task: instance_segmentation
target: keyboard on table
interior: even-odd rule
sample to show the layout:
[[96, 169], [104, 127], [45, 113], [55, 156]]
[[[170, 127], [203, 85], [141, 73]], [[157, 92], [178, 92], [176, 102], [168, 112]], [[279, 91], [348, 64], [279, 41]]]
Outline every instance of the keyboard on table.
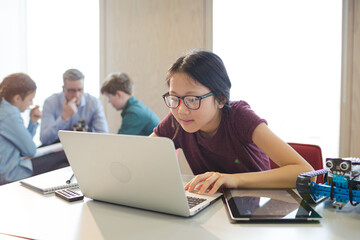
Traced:
[[203, 198], [191, 197], [187, 196], [187, 198], [189, 206], [190, 209], [199, 204], [207, 200]]

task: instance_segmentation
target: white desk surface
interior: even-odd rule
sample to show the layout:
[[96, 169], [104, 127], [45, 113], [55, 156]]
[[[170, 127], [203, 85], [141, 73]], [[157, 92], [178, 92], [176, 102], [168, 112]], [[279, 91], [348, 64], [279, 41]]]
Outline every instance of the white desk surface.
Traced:
[[354, 207], [348, 204], [341, 210], [332, 208], [330, 200], [325, 201], [316, 206], [315, 210], [324, 217], [319, 223], [269, 223], [265, 224], [249, 223], [231, 223], [222, 198], [192, 218], [186, 218], [100, 202], [85, 198], [84, 200], [71, 203], [64, 201], [53, 194], [43, 195], [21, 186], [19, 182], [15, 182], [0, 187], [0, 233], [12, 234], [25, 237], [39, 239], [163, 239], [205, 239], [209, 240], [216, 239], [302, 239], [325, 239], [329, 240], [344, 239], [358, 239], [360, 231], [360, 206]]

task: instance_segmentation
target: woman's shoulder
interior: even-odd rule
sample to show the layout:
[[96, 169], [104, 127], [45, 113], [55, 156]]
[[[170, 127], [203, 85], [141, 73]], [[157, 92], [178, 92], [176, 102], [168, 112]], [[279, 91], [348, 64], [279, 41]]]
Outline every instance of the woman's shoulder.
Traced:
[[246, 139], [251, 140], [252, 133], [256, 126], [263, 122], [267, 123], [266, 120], [259, 117], [251, 108], [249, 104], [245, 101], [234, 101], [230, 103], [230, 107], [226, 108], [224, 116], [226, 122], [232, 130], [236, 131], [240, 134], [245, 134]]
[[175, 130], [178, 126], [174, 126], [176, 125], [176, 123], [171, 114], [172, 113], [170, 113], [166, 115], [166, 117], [162, 120], [161, 120], [159, 124], [155, 127], [154, 131], [157, 136], [168, 137], [172, 138], [174, 136]]
[[230, 101], [229, 104], [230, 106], [225, 109], [231, 114], [236, 114], [245, 112], [252, 111], [250, 105], [245, 101], [242, 100], [238, 101]]
[[18, 125], [20, 126], [23, 122], [20, 111], [16, 106], [14, 106], [7, 102], [5, 103], [2, 101], [0, 104], [1, 105], [0, 108], [0, 131], [3, 131], [1, 130], [11, 128], [14, 126]]
[[8, 118], [14, 116], [20, 116], [20, 110], [15, 106], [11, 104], [4, 99], [2, 99], [2, 101], [0, 103], [0, 107], [1, 111], [0, 112], [0, 116], [2, 116]]

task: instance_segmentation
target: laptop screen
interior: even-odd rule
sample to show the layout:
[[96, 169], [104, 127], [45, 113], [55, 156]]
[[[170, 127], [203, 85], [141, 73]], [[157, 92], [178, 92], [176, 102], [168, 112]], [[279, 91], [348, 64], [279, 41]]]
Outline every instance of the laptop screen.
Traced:
[[291, 189], [224, 189], [224, 195], [231, 218], [236, 221], [314, 221], [318, 221], [322, 217], [314, 210]]

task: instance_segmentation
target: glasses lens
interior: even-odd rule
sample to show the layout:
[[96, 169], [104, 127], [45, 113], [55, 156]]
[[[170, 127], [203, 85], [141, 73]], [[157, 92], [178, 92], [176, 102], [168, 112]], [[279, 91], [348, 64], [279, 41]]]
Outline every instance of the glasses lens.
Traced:
[[83, 92], [83, 88], [79, 88], [81, 89], [66, 89], [69, 93], [74, 94], [78, 92], [81, 92], [79, 93]]
[[179, 104], [179, 100], [176, 96], [172, 96], [169, 95], [165, 96], [165, 101], [166, 103], [169, 108], [177, 108]]
[[198, 109], [200, 105], [200, 100], [198, 97], [190, 96], [189, 96], [184, 98], [184, 102], [187, 107], [194, 110]]

